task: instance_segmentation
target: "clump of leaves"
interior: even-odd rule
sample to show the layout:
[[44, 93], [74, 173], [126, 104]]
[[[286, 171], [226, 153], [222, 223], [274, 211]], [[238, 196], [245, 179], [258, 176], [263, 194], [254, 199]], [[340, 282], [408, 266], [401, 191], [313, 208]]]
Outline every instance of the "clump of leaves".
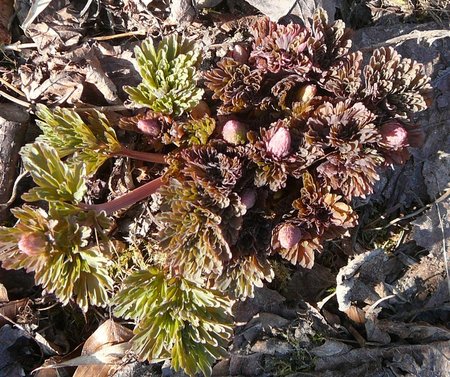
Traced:
[[115, 298], [117, 305], [115, 311], [116, 315], [137, 320], [139, 324], [135, 329], [134, 346], [141, 360], [151, 360], [165, 358], [171, 358], [174, 370], [184, 369], [187, 374], [194, 375], [200, 371], [207, 375], [211, 375], [211, 366], [215, 359], [226, 355], [225, 349], [232, 332], [231, 302], [223, 293], [213, 290], [200, 287], [199, 285], [180, 276], [172, 276], [165, 271], [151, 266], [148, 270], [137, 272], [125, 280], [123, 289]]
[[162, 39], [156, 48], [150, 38], [144, 41], [140, 47], [136, 47], [135, 51], [139, 72], [143, 80], [137, 87], [125, 87], [124, 90], [130, 95], [130, 99], [136, 104], [173, 117], [177, 117], [194, 107], [202, 97], [203, 90], [196, 85], [195, 77], [197, 68], [201, 60], [201, 53], [194, 43], [180, 36], [172, 35]]
[[110, 242], [107, 236], [107, 230], [111, 225], [110, 220], [102, 213], [82, 210], [78, 205], [86, 192], [87, 188], [83, 181], [85, 174], [85, 166], [79, 162], [70, 166], [61, 161], [56, 150], [42, 143], [35, 143], [22, 149], [22, 157], [25, 167], [31, 174], [37, 186], [22, 196], [28, 202], [47, 201], [48, 210], [28, 205], [11, 210], [18, 223], [12, 228], [0, 227], [0, 259], [4, 268], [15, 269], [24, 268], [35, 273], [36, 284], [42, 284], [43, 288], [50, 293], [54, 293], [61, 302], [67, 304], [72, 297], [84, 311], [90, 305], [106, 305], [108, 301], [108, 291], [112, 289], [113, 282], [108, 273], [108, 261]]
[[[195, 77], [201, 55], [192, 43], [175, 36], [165, 37], [156, 48], [150, 39], [135, 51], [143, 81], [138, 88], [126, 88], [133, 103], [152, 109], [120, 122], [121, 127], [139, 133], [157, 153], [126, 151], [103, 115], [95, 113], [84, 119], [71, 110], [41, 108], [38, 113], [44, 134], [23, 152], [26, 164], [38, 186], [23, 197], [27, 200], [47, 200], [50, 211], [28, 206], [14, 212], [19, 220], [15, 228], [1, 228], [0, 237], [7, 245], [8, 267], [34, 270], [39, 281], [66, 303], [72, 294], [85, 309], [87, 302], [98, 304], [106, 300], [106, 290], [111, 283], [104, 269], [109, 242], [107, 230], [112, 219], [105, 216], [146, 198], [157, 191], [158, 204], [151, 206], [151, 221], [147, 240], [140, 245], [144, 252], [151, 254], [139, 271], [131, 273], [113, 299], [116, 314], [136, 321], [134, 349], [141, 359], [152, 360], [171, 357], [174, 369], [183, 369], [191, 375], [201, 372], [209, 376], [213, 361], [222, 355], [231, 334], [230, 308], [234, 300], [252, 297], [256, 288], [273, 279], [272, 256], [277, 255], [296, 265], [311, 268], [325, 241], [345, 236], [358, 223], [351, 199], [371, 194], [383, 168], [406, 162], [409, 146], [420, 146], [423, 136], [419, 126], [412, 123], [411, 114], [426, 108], [430, 85], [422, 65], [402, 57], [391, 48], [376, 49], [367, 66], [363, 68], [361, 51], [350, 53], [350, 34], [341, 21], [329, 22], [324, 11], [318, 10], [310, 27], [291, 24], [283, 27], [262, 17], [252, 28], [253, 40], [238, 60], [226, 56], [204, 75], [209, 105], [199, 101], [203, 93]], [[154, 168], [153, 180], [108, 203], [92, 204], [82, 203], [88, 176], [94, 174], [101, 161], [117, 155], [129, 156], [167, 164], [165, 168]], [[52, 286], [64, 275], [49, 274], [53, 267], [51, 256], [57, 256], [70, 271], [75, 271], [82, 286], [66, 282], [64, 292]], [[58, 226], [66, 244], [61, 244], [54, 231]], [[100, 260], [89, 258], [94, 250]], [[44, 141], [55, 148], [41, 146]]]
[[148, 161], [157, 162], [164, 162], [164, 158], [157, 154], [150, 153], [148, 154], [138, 153], [129, 150], [119, 143], [115, 130], [110, 124], [105, 115], [95, 110], [84, 119], [77, 113], [70, 109], [58, 108], [51, 110], [47, 107], [43, 105], [37, 105], [36, 115], [39, 118], [36, 123], [43, 132], [35, 141], [40, 142], [51, 146], [57, 151], [60, 158], [68, 157], [67, 163], [82, 163], [88, 175], [95, 173], [100, 166], [109, 158], [122, 155], [137, 158]]

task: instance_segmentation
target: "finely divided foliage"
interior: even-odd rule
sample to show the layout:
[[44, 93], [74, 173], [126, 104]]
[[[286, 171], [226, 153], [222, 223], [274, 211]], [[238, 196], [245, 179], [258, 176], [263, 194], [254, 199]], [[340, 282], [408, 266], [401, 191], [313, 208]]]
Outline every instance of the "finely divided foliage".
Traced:
[[79, 163], [70, 166], [60, 160], [57, 152], [53, 147], [37, 142], [25, 147], [21, 152], [25, 167], [29, 170], [37, 186], [23, 195], [23, 199], [31, 202], [41, 200], [47, 201], [48, 211], [27, 205], [11, 210], [18, 222], [14, 228], [0, 227], [0, 259], [4, 268], [25, 269], [35, 274], [36, 283], [41, 284], [45, 290], [56, 295], [61, 302], [67, 304], [72, 297], [83, 310], [87, 310], [89, 305], [106, 305], [108, 298], [108, 291], [112, 289], [113, 280], [108, 276], [108, 259], [110, 243], [105, 232], [111, 225], [111, 221], [102, 214], [83, 210], [77, 205], [81, 200], [86, 190], [83, 180], [85, 170], [83, 164]]
[[[419, 126], [410, 122], [411, 114], [426, 108], [430, 86], [422, 65], [402, 57], [391, 48], [376, 49], [365, 68], [361, 52], [350, 52], [349, 31], [341, 21], [329, 22], [324, 10], [318, 10], [309, 28], [294, 24], [278, 25], [262, 17], [251, 29], [252, 41], [237, 58], [225, 57], [203, 75], [208, 105], [198, 103], [204, 94], [196, 79], [201, 53], [193, 43], [174, 35], [164, 38], [157, 46], [149, 39], [136, 49], [138, 67], [143, 80], [137, 88], [126, 88], [132, 102], [146, 111], [120, 121], [120, 128], [141, 133], [149, 148], [164, 153], [145, 161], [166, 162], [166, 167], [155, 166], [152, 171], [156, 179], [112, 203], [92, 205], [82, 202], [87, 191], [87, 181], [106, 159], [119, 155], [145, 156], [145, 152], [129, 151], [121, 145], [114, 130], [104, 115], [95, 112], [86, 117], [77, 115], [73, 110], [38, 107], [39, 125], [44, 134], [22, 150], [24, 164], [37, 185], [22, 197], [28, 202], [47, 201], [46, 210], [28, 204], [12, 211], [18, 222], [13, 228], [0, 227], [0, 258], [6, 268], [24, 268], [35, 272], [36, 281], [65, 304], [72, 298], [85, 310], [91, 305], [107, 305], [110, 291], [116, 315], [135, 321], [134, 350], [142, 360], [171, 359], [174, 369], [183, 369], [192, 376], [199, 372], [210, 376], [212, 363], [224, 354], [232, 332], [231, 305], [236, 300], [253, 296], [254, 288], [273, 278], [272, 260], [276, 255], [305, 268], [312, 268], [316, 254], [323, 250], [325, 241], [348, 235], [348, 230], [357, 224], [357, 216], [352, 206], [352, 198], [370, 196], [383, 168], [405, 162], [409, 156], [407, 147], [420, 147], [423, 136]], [[155, 191], [159, 187], [160, 205], [153, 206], [147, 239], [140, 244], [147, 265], [116, 285], [122, 285], [120, 292], [113, 294], [108, 258], [113, 246], [109, 231], [114, 221], [104, 213], [132, 204]]]
[[81, 118], [77, 113], [69, 109], [59, 108], [52, 110], [43, 105], [38, 105], [36, 114], [39, 118], [37, 124], [43, 132], [36, 141], [52, 146], [61, 158], [69, 156], [69, 163], [75, 163], [80, 162], [84, 163], [86, 171], [89, 175], [93, 173], [112, 155], [120, 150], [121, 148], [114, 130], [110, 125], [104, 114], [94, 111], [88, 116], [86, 121]]
[[136, 47], [135, 51], [139, 72], [143, 80], [137, 88], [129, 87], [124, 88], [134, 103], [140, 106], [147, 107], [157, 112], [175, 117], [192, 108], [196, 105], [203, 95], [203, 90], [197, 87], [195, 79], [196, 70], [201, 60], [200, 50], [195, 47], [194, 43], [187, 40], [180, 36], [172, 35], [161, 40], [156, 49], [151, 39], [144, 41], [140, 47]]

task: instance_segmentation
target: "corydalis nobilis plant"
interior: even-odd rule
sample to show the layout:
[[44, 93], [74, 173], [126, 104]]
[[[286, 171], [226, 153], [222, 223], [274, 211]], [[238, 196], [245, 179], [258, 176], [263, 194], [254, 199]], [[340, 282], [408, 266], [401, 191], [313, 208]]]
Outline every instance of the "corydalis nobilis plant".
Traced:
[[[147, 265], [128, 276], [113, 299], [117, 315], [136, 320], [134, 349], [141, 359], [171, 358], [173, 367], [183, 369], [191, 375], [200, 372], [210, 374], [212, 361], [223, 354], [231, 332], [230, 306], [234, 300], [252, 296], [256, 287], [273, 278], [272, 259], [276, 255], [306, 268], [313, 267], [316, 252], [321, 252], [325, 241], [348, 235], [348, 230], [357, 224], [352, 198], [369, 196], [384, 167], [404, 163], [408, 157], [408, 146], [419, 146], [423, 135], [411, 119], [412, 113], [425, 109], [430, 88], [422, 65], [402, 57], [391, 48], [376, 49], [364, 68], [361, 52], [350, 52], [349, 32], [341, 21], [329, 22], [323, 10], [318, 10], [309, 27], [297, 25], [278, 25], [263, 17], [251, 28], [252, 40], [247, 46], [240, 45], [241, 55], [230, 54], [204, 75], [208, 106], [199, 102], [202, 91], [194, 79], [199, 57], [197, 50], [186, 50], [184, 40], [171, 36], [154, 48], [149, 40], [137, 52], [143, 82], [137, 89], [126, 89], [135, 103], [152, 109], [121, 121], [123, 128], [140, 132], [151, 152], [158, 151], [168, 165], [155, 166], [154, 180], [111, 202], [96, 204], [81, 203], [85, 186], [74, 181], [71, 190], [60, 188], [61, 181], [47, 183], [36, 178], [38, 189], [29, 193], [29, 199], [58, 200], [51, 206], [75, 215], [75, 223], [87, 224], [80, 214], [106, 219], [95, 231], [104, 235], [112, 218], [105, 216], [141, 200], [158, 190], [158, 205], [152, 205], [152, 219], [147, 237], [140, 245], [148, 254]], [[66, 175], [75, 177], [86, 175], [82, 171], [90, 160], [83, 152], [85, 146], [109, 158], [117, 154], [118, 138], [102, 120], [101, 133], [90, 118], [81, 120], [95, 136], [95, 143], [79, 142], [66, 155], [62, 149], [65, 139], [51, 134], [66, 126], [58, 111], [45, 113], [43, 130], [46, 140], [62, 140], [53, 144], [59, 157], [68, 156]], [[53, 243], [51, 228], [54, 214], [50, 212], [47, 222], [35, 231], [30, 231], [20, 219], [14, 228], [2, 228], [4, 240], [7, 236], [13, 258], [22, 257], [21, 266], [33, 266], [35, 245], [46, 252]], [[88, 249], [95, 246], [89, 234], [76, 244]], [[108, 253], [106, 238], [98, 253]], [[105, 143], [105, 131], [109, 136], [108, 147], [97, 148]], [[76, 123], [82, 124], [68, 109], [67, 119], [73, 116]], [[23, 240], [17, 235], [22, 233], [31, 235]]]

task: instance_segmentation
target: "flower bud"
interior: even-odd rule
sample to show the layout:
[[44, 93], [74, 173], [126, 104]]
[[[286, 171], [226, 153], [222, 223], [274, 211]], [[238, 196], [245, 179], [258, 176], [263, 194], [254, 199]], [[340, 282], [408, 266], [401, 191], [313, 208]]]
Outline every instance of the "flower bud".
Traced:
[[383, 124], [380, 129], [381, 139], [381, 144], [386, 147], [390, 149], [394, 149], [395, 150], [404, 148], [408, 146], [408, 132], [399, 122], [395, 121], [390, 121], [390, 122]]
[[249, 49], [244, 46], [239, 44], [237, 44], [230, 53], [229, 55], [236, 61], [242, 64], [246, 64], [248, 62], [249, 56], [250, 55], [248, 50]]
[[256, 191], [253, 189], [249, 188], [249, 189], [244, 190], [241, 196], [241, 200], [242, 204], [246, 207], [247, 210], [251, 208], [255, 205], [256, 201], [256, 196], [257, 198]]
[[234, 145], [243, 144], [246, 142], [246, 135], [247, 129], [246, 125], [238, 121], [234, 120], [229, 120], [224, 124], [222, 131], [222, 135], [223, 139], [229, 143]]
[[35, 234], [31, 233], [24, 233], [21, 237], [18, 243], [18, 247], [20, 251], [29, 256], [36, 256], [42, 253], [45, 249], [46, 243], [44, 238], [40, 235]]
[[278, 240], [280, 243], [281, 247], [286, 248], [284, 249], [289, 249], [296, 245], [301, 239], [302, 233], [300, 229], [296, 226], [292, 224], [289, 223], [282, 226], [278, 233]]
[[157, 120], [153, 119], [140, 119], [137, 124], [137, 128], [145, 134], [150, 136], [152, 137], [156, 137], [160, 134], [161, 128]]
[[281, 126], [274, 134], [270, 139], [267, 145], [267, 151], [273, 155], [273, 156], [278, 158], [282, 158], [289, 155], [291, 146], [291, 136], [289, 130]]

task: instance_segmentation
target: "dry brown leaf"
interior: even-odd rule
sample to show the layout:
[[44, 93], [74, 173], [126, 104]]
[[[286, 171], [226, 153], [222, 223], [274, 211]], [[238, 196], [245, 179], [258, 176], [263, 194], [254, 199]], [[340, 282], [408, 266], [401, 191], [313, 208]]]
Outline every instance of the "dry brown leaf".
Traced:
[[120, 104], [121, 102], [117, 95], [117, 89], [115, 85], [111, 79], [106, 75], [103, 69], [99, 60], [94, 56], [92, 56], [86, 69], [86, 82], [93, 84], [100, 91], [107, 102], [112, 105], [116, 104]]
[[333, 21], [336, 7], [336, 1], [332, 0], [280, 0], [275, 2], [271, 0], [245, 0], [250, 4], [264, 14], [270, 17], [273, 21], [277, 21], [281, 18], [288, 15], [296, 16], [306, 22], [307, 22], [308, 18], [311, 18], [317, 8], [321, 7], [326, 10], [331, 20]]
[[89, 377], [93, 376], [100, 377], [107, 377], [120, 361], [121, 357], [115, 357], [115, 353], [123, 356], [130, 346], [128, 342], [133, 335], [132, 331], [117, 323], [112, 320], [107, 320], [88, 338], [84, 345], [81, 356], [71, 361], [77, 360], [80, 363], [73, 377]]
[[339, 310], [345, 312], [351, 307], [353, 302], [365, 303], [371, 305], [381, 298], [378, 292], [382, 292], [379, 288], [376, 292], [375, 287], [384, 282], [389, 268], [387, 263], [388, 257], [384, 250], [380, 249], [376, 249], [356, 256], [355, 258], [349, 261], [347, 265], [341, 268], [337, 276], [336, 296], [339, 306]]
[[450, 217], [450, 201], [447, 200], [441, 203], [437, 203], [433, 206], [419, 218], [413, 222], [414, 228], [413, 233], [413, 237], [417, 244], [429, 250], [433, 256], [440, 259], [444, 259], [444, 252], [448, 252], [445, 245], [450, 244], [450, 223], [448, 220]]
[[29, 300], [27, 299], [20, 299], [22, 300], [17, 300], [6, 303], [1, 305], [0, 308], [0, 327], [10, 322], [5, 318], [9, 318], [11, 321], [15, 321], [18, 313], [26, 306]]
[[79, 31], [70, 26], [50, 25], [44, 23], [40, 23], [30, 27], [29, 32], [30, 36], [37, 45], [38, 50], [46, 54], [55, 55], [60, 51], [66, 50], [70, 47], [76, 46], [80, 41], [82, 37]]
[[[76, 357], [71, 359], [54, 357], [51, 362], [48, 362], [33, 372], [38, 373], [43, 373], [42, 371], [49, 369], [58, 369], [68, 367], [78, 367], [73, 377], [108, 377], [120, 367], [122, 359], [131, 347], [130, 339], [133, 335], [132, 331], [117, 323], [112, 320], [106, 320], [86, 341], [82, 350], [81, 356]], [[48, 377], [45, 373], [44, 377]]]

